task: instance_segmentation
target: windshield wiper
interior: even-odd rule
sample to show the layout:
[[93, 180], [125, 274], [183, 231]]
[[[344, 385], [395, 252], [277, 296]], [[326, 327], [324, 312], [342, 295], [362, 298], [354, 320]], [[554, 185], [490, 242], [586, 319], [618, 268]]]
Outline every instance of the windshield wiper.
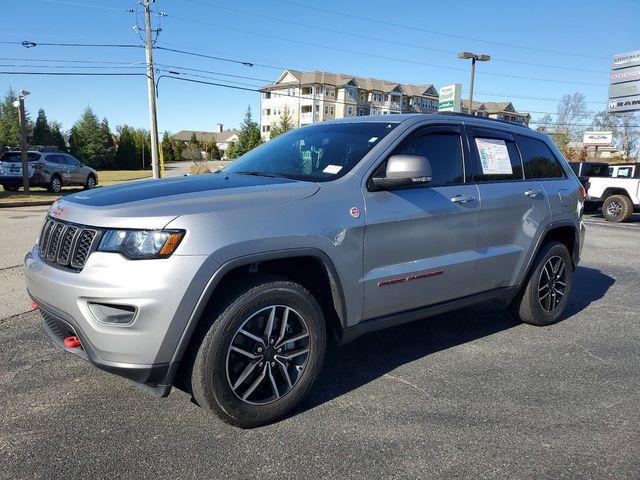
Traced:
[[237, 172], [235, 173], [239, 175], [258, 176], [272, 178], [286, 178], [284, 176], [265, 172], [255, 171], [249, 171], [245, 172]]

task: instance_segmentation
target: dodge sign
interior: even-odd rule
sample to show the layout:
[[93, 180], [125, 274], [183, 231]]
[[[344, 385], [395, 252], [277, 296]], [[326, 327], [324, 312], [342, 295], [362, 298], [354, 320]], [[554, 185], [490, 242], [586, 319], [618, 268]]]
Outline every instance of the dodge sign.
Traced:
[[610, 76], [610, 83], [608, 105], [608, 111], [613, 113], [624, 112], [640, 111], [640, 50], [636, 51], [615, 55], [612, 64], [612, 70]]

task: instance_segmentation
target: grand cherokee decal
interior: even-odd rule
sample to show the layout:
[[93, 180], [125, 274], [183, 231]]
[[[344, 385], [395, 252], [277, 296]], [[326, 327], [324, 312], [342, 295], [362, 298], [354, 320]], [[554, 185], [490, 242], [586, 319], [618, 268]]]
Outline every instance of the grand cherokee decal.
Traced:
[[386, 286], [408, 282], [412, 281], [436, 276], [443, 275], [444, 270], [432, 270], [410, 275], [405, 277], [400, 277], [381, 281], [377, 283], [377, 286], [380, 287]]

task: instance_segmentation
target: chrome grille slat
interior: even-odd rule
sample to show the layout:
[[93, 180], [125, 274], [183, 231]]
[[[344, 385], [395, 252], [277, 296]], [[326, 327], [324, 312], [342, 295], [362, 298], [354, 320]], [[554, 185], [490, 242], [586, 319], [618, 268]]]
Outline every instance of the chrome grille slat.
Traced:
[[89, 256], [95, 249], [96, 240], [100, 238], [100, 230], [69, 223], [65, 222], [49, 217], [44, 223], [40, 237], [39, 252], [42, 259], [50, 263], [54, 263], [58, 265], [76, 270], [81, 270], [84, 266]]

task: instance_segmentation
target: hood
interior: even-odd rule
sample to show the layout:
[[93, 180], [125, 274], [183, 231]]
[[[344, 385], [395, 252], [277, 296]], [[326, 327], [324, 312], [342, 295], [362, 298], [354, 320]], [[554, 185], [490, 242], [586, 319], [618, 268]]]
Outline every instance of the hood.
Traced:
[[317, 183], [298, 181], [287, 179], [242, 175], [204, 174], [156, 180], [143, 180], [115, 186], [103, 187], [66, 196], [52, 205], [50, 212], [62, 220], [100, 227], [141, 228], [162, 228], [179, 215], [231, 208], [248, 208], [252, 206], [283, 202], [288, 202], [308, 197], [316, 193], [320, 187]]

